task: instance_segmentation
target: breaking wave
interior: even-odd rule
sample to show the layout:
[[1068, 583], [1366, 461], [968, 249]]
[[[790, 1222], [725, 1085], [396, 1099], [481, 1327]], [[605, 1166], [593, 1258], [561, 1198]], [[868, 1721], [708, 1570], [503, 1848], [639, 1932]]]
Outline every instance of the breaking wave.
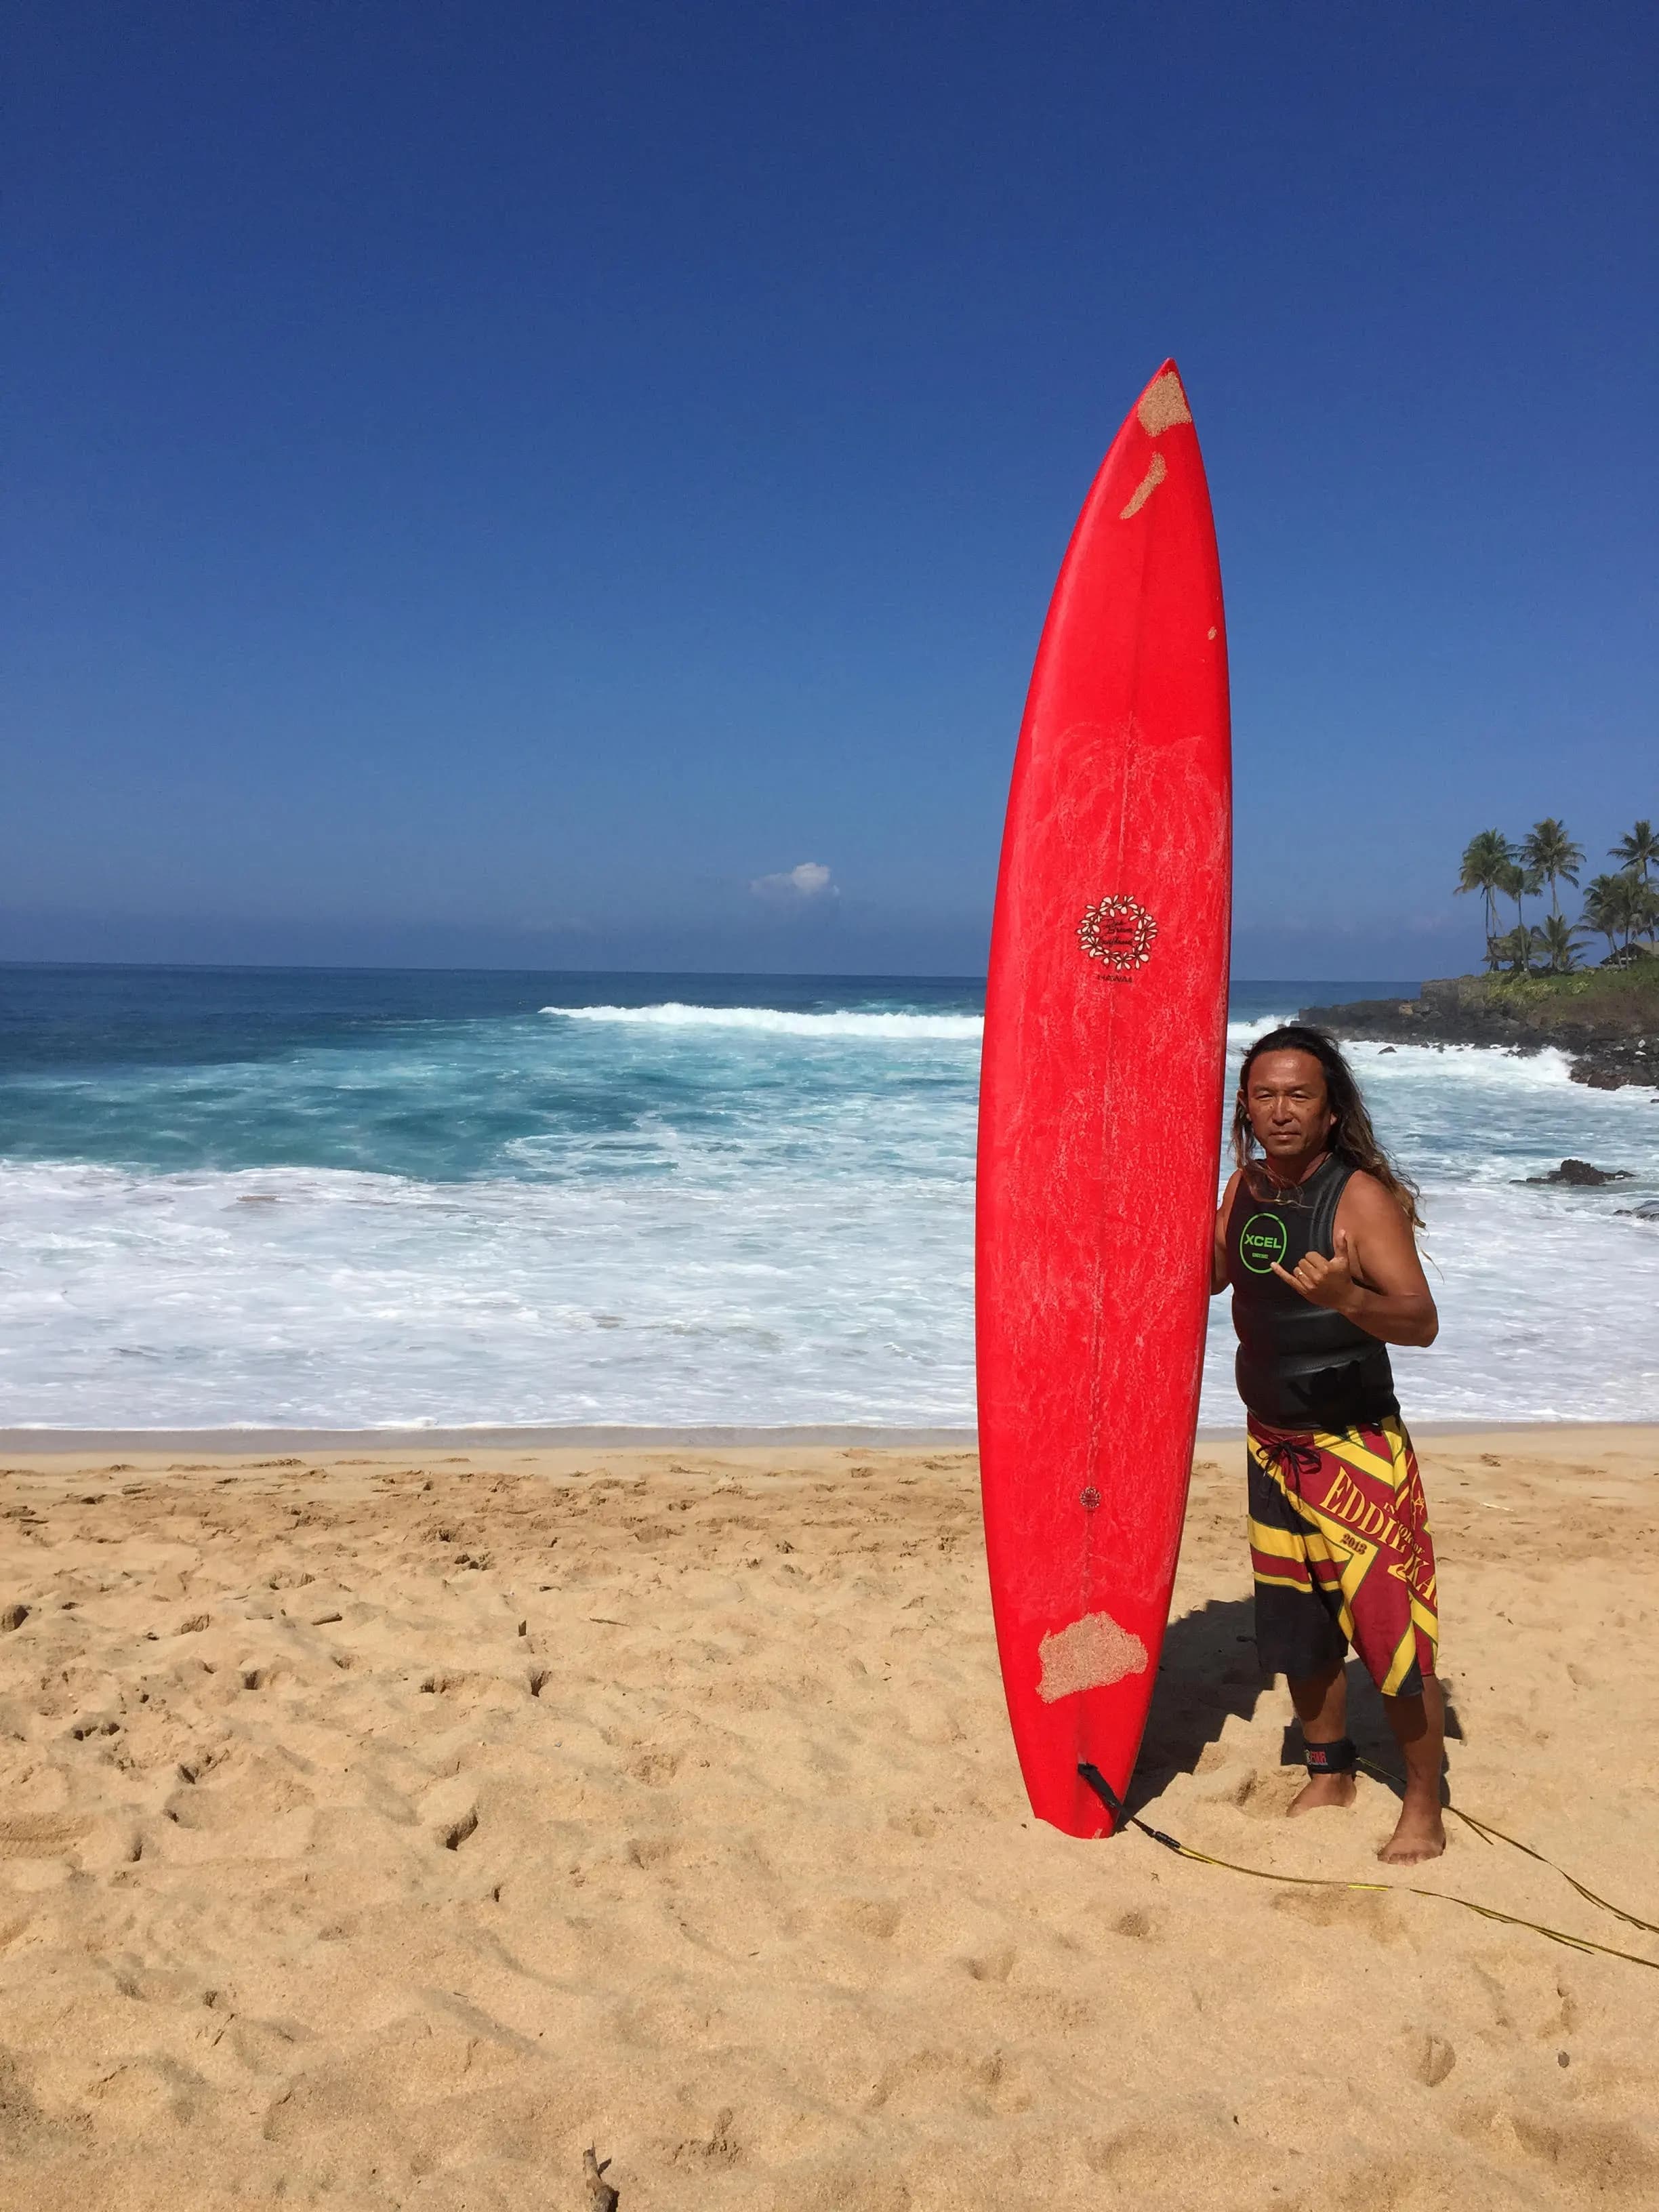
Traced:
[[672, 1001], [639, 1007], [605, 1005], [583, 1007], [544, 1006], [542, 1013], [564, 1020], [675, 1030], [720, 1030], [826, 1040], [978, 1042], [983, 1031], [980, 1016], [844, 1011], [817, 1013], [750, 1006], [711, 1006]]

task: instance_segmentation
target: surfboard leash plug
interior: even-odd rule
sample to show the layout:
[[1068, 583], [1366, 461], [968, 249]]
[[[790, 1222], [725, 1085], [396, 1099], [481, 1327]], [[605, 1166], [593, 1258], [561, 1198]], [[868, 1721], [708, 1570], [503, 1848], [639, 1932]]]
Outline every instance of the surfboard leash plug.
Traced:
[[1176, 1839], [1130, 1814], [1097, 1766], [1090, 1762], [1079, 1762], [1077, 1768], [1079, 1775], [1106, 1806], [1113, 1819], [1114, 1832], [1120, 1832], [1124, 1826], [1132, 1825], [1151, 1838], [1179, 1854], [1183, 1849]]

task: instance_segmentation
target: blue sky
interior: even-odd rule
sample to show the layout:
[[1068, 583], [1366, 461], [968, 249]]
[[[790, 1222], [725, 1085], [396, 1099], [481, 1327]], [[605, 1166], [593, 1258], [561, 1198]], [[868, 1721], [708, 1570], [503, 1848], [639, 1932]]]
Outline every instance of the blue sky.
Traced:
[[981, 964], [1007, 771], [1040, 621], [1074, 514], [1118, 420], [1166, 352], [1180, 359], [1206, 452], [1228, 589], [1239, 788], [1237, 971], [1262, 976], [1420, 975], [1473, 962], [1480, 918], [1448, 892], [1467, 836], [1560, 812], [1594, 854], [1659, 799], [1656, 712], [1655, 15], [1638, 6], [1020, 5], [375, 5], [58, 7], [23, 0], [10, 13], [9, 461], [0, 956], [972, 971]]

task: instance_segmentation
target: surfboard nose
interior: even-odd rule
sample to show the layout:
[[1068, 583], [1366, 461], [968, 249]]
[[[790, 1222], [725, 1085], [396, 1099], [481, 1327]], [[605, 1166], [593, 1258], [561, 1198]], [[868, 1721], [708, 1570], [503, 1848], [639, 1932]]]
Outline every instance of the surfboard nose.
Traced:
[[1154, 440], [1177, 424], [1191, 424], [1193, 417], [1182, 380], [1173, 358], [1168, 359], [1144, 389], [1133, 410], [1141, 428]]

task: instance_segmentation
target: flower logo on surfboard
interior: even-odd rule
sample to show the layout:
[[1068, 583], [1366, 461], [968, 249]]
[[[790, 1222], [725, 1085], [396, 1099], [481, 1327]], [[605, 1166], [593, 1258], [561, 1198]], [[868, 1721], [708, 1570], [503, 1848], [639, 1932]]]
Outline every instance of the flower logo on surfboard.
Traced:
[[1131, 975], [1146, 963], [1158, 933], [1157, 920], [1133, 897], [1121, 894], [1108, 896], [1085, 910], [1076, 933], [1086, 957], [1103, 963], [1109, 973], [1119, 977]]

